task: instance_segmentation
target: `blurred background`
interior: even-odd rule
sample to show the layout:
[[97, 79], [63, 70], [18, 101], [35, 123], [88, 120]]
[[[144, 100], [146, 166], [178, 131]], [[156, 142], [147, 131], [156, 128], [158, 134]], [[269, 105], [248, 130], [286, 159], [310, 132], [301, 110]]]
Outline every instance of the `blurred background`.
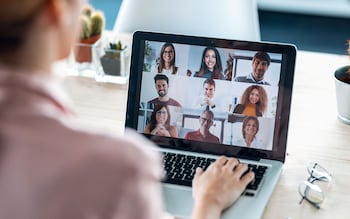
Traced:
[[[260, 30], [261, 34], [261, 40], [266, 41], [282, 42], [293, 43], [301, 50], [321, 52], [337, 54], [346, 54], [346, 40], [350, 39], [350, 0], [257, 0]], [[96, 8], [104, 11], [106, 18], [106, 29], [112, 30], [121, 4], [123, 0], [88, 0]]]

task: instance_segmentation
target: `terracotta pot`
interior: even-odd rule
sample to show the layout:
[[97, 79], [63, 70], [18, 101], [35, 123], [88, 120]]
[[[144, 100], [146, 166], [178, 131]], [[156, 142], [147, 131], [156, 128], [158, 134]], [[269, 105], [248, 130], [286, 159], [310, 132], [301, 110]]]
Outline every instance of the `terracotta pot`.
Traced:
[[81, 39], [76, 45], [73, 50], [74, 51], [75, 59], [76, 61], [81, 63], [86, 62], [92, 62], [93, 46], [101, 37], [101, 35], [97, 35], [87, 39]]

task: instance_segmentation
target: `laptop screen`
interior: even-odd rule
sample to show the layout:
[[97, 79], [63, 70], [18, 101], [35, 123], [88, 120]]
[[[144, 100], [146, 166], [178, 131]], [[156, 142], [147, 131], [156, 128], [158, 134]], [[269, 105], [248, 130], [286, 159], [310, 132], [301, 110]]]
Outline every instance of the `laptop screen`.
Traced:
[[156, 33], [142, 32], [135, 32], [133, 39], [127, 110], [126, 125], [135, 129], [162, 147], [231, 156], [254, 158], [266, 158], [284, 161], [286, 146], [296, 51], [293, 45], [270, 43], [240, 41]]

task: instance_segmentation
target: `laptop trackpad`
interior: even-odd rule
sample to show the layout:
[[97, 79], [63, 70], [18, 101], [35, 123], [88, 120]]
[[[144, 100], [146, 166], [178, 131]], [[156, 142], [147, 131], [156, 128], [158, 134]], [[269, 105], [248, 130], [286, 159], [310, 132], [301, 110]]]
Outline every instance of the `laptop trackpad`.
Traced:
[[173, 215], [180, 217], [188, 217], [191, 215], [193, 206], [192, 189], [193, 188], [188, 187], [175, 185], [167, 184], [162, 184], [163, 199], [165, 203], [166, 210]]

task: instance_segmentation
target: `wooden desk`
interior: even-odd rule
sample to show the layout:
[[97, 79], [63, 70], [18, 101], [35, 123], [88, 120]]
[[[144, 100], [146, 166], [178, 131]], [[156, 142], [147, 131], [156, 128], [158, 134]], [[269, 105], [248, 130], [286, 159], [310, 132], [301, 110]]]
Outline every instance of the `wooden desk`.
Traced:
[[[285, 165], [277, 187], [270, 200], [263, 217], [265, 219], [282, 219], [291, 218], [295, 219], [310, 218], [326, 219], [333, 218], [349, 218], [350, 194], [350, 140], [350, 126], [340, 123], [336, 116], [336, 110], [335, 91], [333, 74], [336, 68], [349, 63], [348, 57], [344, 56], [299, 51], [298, 53], [289, 130], [287, 157]], [[72, 77], [66, 77], [63, 81], [64, 87], [72, 99], [74, 108], [82, 121], [120, 133], [122, 133], [124, 126], [126, 105], [127, 85], [98, 84], [91, 79]], [[300, 197], [298, 190], [299, 183], [307, 178], [308, 174], [306, 168], [307, 164], [312, 161], [318, 162], [329, 170], [333, 176], [333, 180], [326, 189], [326, 197], [321, 209], [317, 210], [305, 201], [299, 206]]]

